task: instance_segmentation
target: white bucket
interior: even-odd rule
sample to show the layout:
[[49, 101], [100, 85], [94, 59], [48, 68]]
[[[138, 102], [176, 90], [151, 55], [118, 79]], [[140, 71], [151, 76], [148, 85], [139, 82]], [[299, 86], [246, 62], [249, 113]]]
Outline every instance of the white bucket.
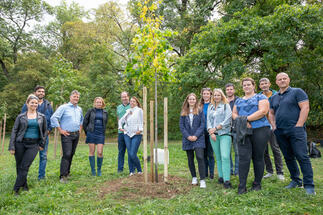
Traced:
[[[157, 163], [160, 164], [164, 164], [164, 149], [161, 149], [157, 148], [157, 156], [158, 154], [157, 159]], [[154, 162], [155, 164], [155, 160], [156, 156], [155, 158], [156, 152], [154, 148]], [[168, 156], [167, 154], [168, 158], [168, 165], [169, 163], [169, 152], [168, 150]]]

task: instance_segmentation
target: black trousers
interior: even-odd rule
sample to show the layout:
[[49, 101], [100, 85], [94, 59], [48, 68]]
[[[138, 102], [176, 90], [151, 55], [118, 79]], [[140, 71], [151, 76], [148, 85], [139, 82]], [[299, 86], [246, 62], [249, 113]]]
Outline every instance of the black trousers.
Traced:
[[18, 191], [22, 187], [28, 188], [27, 181], [27, 176], [29, 169], [37, 154], [39, 150], [39, 145], [36, 140], [36, 142], [30, 142], [22, 141], [24, 142], [16, 143], [15, 146], [15, 154], [16, 166], [17, 176], [16, 181], [14, 187], [14, 191]]
[[209, 134], [207, 130], [205, 130], [205, 142], [204, 157], [205, 165], [206, 177], [208, 177], [208, 173], [210, 173], [210, 176], [214, 176], [214, 172], [215, 162], [214, 154], [210, 140], [210, 138]]
[[76, 149], [79, 139], [79, 134], [78, 132], [76, 133], [72, 133], [68, 136], [61, 135], [61, 140], [63, 155], [61, 160], [60, 171], [60, 178], [68, 176], [70, 173], [70, 169], [72, 162], [73, 157], [75, 153]]
[[[269, 140], [271, 147], [273, 153], [276, 170], [277, 174], [283, 175], [283, 163], [281, 154], [279, 146], [277, 142], [276, 137], [273, 131], [271, 129], [270, 132], [270, 138]], [[273, 174], [273, 168], [269, 153], [268, 144], [266, 145], [265, 151], [264, 158], [266, 170], [267, 172]]]
[[194, 153], [195, 151], [196, 158], [198, 162], [198, 167], [200, 178], [200, 180], [204, 180], [205, 178], [206, 173], [205, 172], [204, 152], [204, 149], [202, 148], [196, 148], [193, 150], [187, 150], [186, 153], [187, 153], [188, 163], [189, 169], [191, 173], [192, 177], [196, 177], [196, 171], [194, 161]]
[[253, 184], [256, 185], [260, 185], [263, 177], [264, 171], [264, 153], [267, 143], [269, 139], [270, 129], [269, 127], [261, 127], [253, 129], [253, 134], [245, 136], [245, 143], [243, 144], [240, 143], [238, 147], [239, 157], [239, 189], [244, 189], [246, 186], [247, 179], [250, 167], [250, 162], [252, 158], [254, 168], [254, 172], [255, 178]]

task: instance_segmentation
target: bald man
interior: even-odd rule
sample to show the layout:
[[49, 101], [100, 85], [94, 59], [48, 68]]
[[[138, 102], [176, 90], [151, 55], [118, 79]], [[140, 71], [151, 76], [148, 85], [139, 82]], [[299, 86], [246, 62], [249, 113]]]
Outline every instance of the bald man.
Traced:
[[[308, 155], [307, 146], [307, 136], [305, 126], [309, 111], [309, 102], [307, 94], [301, 88], [293, 88], [289, 86], [290, 82], [289, 76], [285, 73], [279, 73], [276, 77], [276, 83], [280, 89], [276, 95], [272, 96], [270, 105], [269, 118], [278, 142], [284, 156], [286, 164], [289, 170], [292, 180], [289, 185], [284, 188], [290, 189], [303, 186], [307, 194], [311, 195], [315, 195], [313, 176], [313, 172], [310, 159]], [[300, 179], [299, 163], [303, 176], [303, 180]]]

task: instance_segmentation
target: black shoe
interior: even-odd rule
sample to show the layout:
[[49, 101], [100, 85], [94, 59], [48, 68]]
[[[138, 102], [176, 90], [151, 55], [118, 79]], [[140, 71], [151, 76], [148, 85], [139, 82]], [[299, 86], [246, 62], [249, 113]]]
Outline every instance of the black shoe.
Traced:
[[246, 187], [242, 188], [239, 187], [238, 190], [238, 194], [241, 195], [247, 193], [247, 191]]
[[220, 184], [223, 184], [224, 182], [223, 178], [221, 176], [218, 180], [219, 185]]
[[259, 184], [253, 183], [252, 186], [251, 190], [256, 191], [260, 191], [261, 189], [261, 184]]
[[210, 175], [210, 179], [214, 179], [214, 175]]
[[225, 189], [229, 189], [233, 187], [232, 186], [230, 182], [231, 181], [225, 181], [224, 184], [223, 184]]

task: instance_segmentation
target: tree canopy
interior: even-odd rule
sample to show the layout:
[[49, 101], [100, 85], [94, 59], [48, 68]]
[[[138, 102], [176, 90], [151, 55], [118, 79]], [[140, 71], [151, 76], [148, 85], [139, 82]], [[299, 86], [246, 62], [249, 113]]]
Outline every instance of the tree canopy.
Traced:
[[[169, 138], [176, 138], [180, 136], [178, 125], [179, 114], [182, 103], [186, 95], [191, 92], [198, 94], [203, 87], [216, 87], [223, 88], [227, 82], [235, 83], [238, 94], [241, 93], [240, 79], [247, 76], [253, 77], [256, 81], [263, 77], [269, 78], [276, 90], [275, 77], [280, 71], [290, 74], [292, 87], [301, 87], [309, 94], [311, 109], [307, 125], [317, 127], [323, 126], [323, 78], [322, 59], [323, 18], [321, 1], [277, 0], [200, 0], [166, 0], [162, 1], [144, 0], [130, 0], [127, 9], [120, 7], [115, 1], [110, 1], [89, 12], [75, 2], [62, 1], [60, 5], [52, 7], [43, 0], [2, 0], [0, 4], [0, 87], [1, 112], [6, 111], [9, 118], [8, 130], [19, 112], [28, 94], [32, 92], [36, 85], [42, 85], [46, 87], [47, 98], [54, 103], [54, 107], [68, 101], [69, 90], [78, 89], [81, 93], [80, 106], [86, 110], [92, 106], [94, 97], [101, 96], [106, 100], [109, 116], [109, 132], [116, 133], [116, 117], [115, 108], [120, 102], [120, 92], [125, 90], [141, 98], [141, 86], [153, 86], [154, 72], [158, 71], [159, 77], [158, 100], [165, 96], [169, 97]], [[44, 15], [54, 16], [52, 22], [43, 23]], [[148, 99], [153, 99], [153, 95], [150, 91]], [[157, 120], [162, 123], [162, 115]]]

